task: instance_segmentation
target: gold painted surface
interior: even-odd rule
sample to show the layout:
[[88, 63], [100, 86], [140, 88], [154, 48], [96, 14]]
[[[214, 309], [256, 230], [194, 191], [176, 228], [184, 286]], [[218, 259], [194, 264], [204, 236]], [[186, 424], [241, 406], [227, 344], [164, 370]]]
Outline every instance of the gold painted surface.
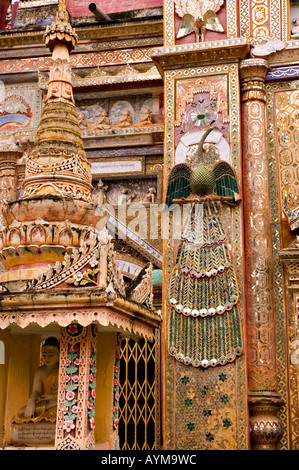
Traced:
[[269, 200], [265, 195], [269, 190], [266, 146], [265, 101], [265, 93], [263, 84], [268, 64], [263, 60], [249, 60], [241, 63], [242, 89], [242, 101], [243, 133], [246, 137], [243, 141], [243, 174], [251, 176], [243, 179], [245, 246], [247, 278], [247, 294], [248, 321], [250, 331], [249, 340], [249, 347], [252, 352], [248, 357], [249, 365], [249, 382], [250, 390], [276, 390], [276, 367], [275, 334], [273, 319], [273, 262], [272, 247], [268, 240], [268, 235], [271, 231], [270, 220], [270, 205]]
[[279, 169], [280, 195], [281, 205], [281, 211], [280, 218], [285, 221], [285, 215], [283, 210], [284, 200], [284, 195], [286, 190], [288, 197], [288, 204], [290, 209], [296, 208], [298, 204], [299, 190], [297, 183], [299, 178], [298, 168], [299, 158], [299, 139], [298, 135], [299, 115], [298, 106], [299, 108], [299, 90], [295, 89], [291, 90], [287, 90], [275, 93], [274, 102], [276, 130], [277, 129], [276, 135]]
[[[264, 37], [273, 37], [281, 40], [281, 4], [280, 0], [240, 0], [239, 4], [240, 12], [240, 20], [241, 36], [246, 37], [250, 36], [257, 39]], [[283, 18], [286, 18], [286, 6], [287, 1], [283, 0]]]
[[[280, 252], [281, 258], [275, 264], [275, 284], [278, 376], [279, 391], [286, 401], [286, 406], [282, 409], [280, 416], [284, 423], [285, 431], [281, 445], [282, 449], [290, 448], [295, 450], [299, 449], [299, 428], [298, 395], [299, 386], [297, 358], [298, 350], [298, 263], [298, 254], [295, 248], [289, 249], [292, 242], [296, 242], [294, 233], [291, 232], [284, 210], [284, 194], [288, 195], [287, 200], [290, 208], [296, 207], [298, 194], [297, 181], [298, 144], [296, 119], [298, 106], [298, 98], [297, 81], [291, 82], [274, 83], [266, 85], [267, 101], [268, 148], [270, 158], [269, 165], [272, 189], [270, 193], [272, 210], [274, 243], [274, 253]], [[285, 267], [283, 271], [282, 260]]]
[[177, 396], [176, 412], [177, 426], [177, 449], [182, 450], [188, 449], [201, 450], [238, 450], [237, 386], [237, 368], [235, 364], [228, 364], [222, 367], [217, 367], [213, 368], [209, 371], [202, 369], [195, 369], [192, 367], [187, 367], [177, 362], [175, 367]]
[[[87, 40], [95, 40], [100, 39], [113, 40], [113, 38], [124, 36], [127, 38], [134, 38], [138, 39], [145, 36], [153, 36], [158, 34], [162, 36], [163, 32], [162, 28], [163, 24], [162, 20], [154, 20], [147, 22], [135, 23], [133, 28], [129, 27], [127, 22], [120, 25], [111, 25], [107, 26], [103, 25], [99, 29], [98, 25], [80, 28], [80, 26], [76, 27], [76, 33], [77, 31], [79, 41]], [[43, 36], [44, 32], [36, 31], [21, 32], [17, 30], [4, 31], [0, 36], [0, 47], [10, 47], [19, 45], [34, 44], [43, 44]]]

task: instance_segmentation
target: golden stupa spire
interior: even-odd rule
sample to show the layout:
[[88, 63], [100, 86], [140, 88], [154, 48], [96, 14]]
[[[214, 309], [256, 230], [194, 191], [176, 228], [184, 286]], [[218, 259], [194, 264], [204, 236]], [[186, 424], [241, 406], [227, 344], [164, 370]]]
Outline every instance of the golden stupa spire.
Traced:
[[71, 65], [69, 61], [69, 54], [77, 42], [77, 36], [69, 21], [65, 0], [60, 0], [56, 17], [53, 23], [47, 27], [45, 34], [45, 42], [52, 53], [52, 65], [50, 69], [49, 85], [40, 122], [38, 128], [33, 149], [26, 162], [26, 176], [24, 182], [24, 198], [52, 195], [64, 197], [71, 197], [81, 201], [91, 202], [92, 191], [90, 165], [86, 157], [78, 121], [71, 80]]

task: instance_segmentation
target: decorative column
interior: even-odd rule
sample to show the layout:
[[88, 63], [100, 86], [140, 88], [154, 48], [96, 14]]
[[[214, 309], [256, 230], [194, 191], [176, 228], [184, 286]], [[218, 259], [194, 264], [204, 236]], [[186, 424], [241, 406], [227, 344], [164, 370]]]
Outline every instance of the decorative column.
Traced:
[[10, 150], [8, 151], [1, 151], [0, 154], [0, 200], [2, 204], [5, 199], [8, 203], [17, 199], [17, 185], [16, 166], [18, 159], [22, 158], [22, 153], [14, 150]]
[[96, 345], [97, 327], [93, 324], [84, 327], [76, 323], [72, 323], [66, 327], [61, 327], [60, 344], [60, 363], [56, 434], [55, 450], [89, 450], [93, 448], [95, 440], [94, 435], [95, 420], [94, 419], [94, 413], [96, 378]]
[[274, 294], [274, 272], [272, 246], [272, 235], [269, 188], [265, 95], [264, 83], [268, 68], [268, 62], [263, 59], [247, 59], [240, 63], [242, 106], [243, 185], [244, 234], [245, 252], [245, 275], [247, 314], [248, 400], [250, 412], [250, 421], [251, 441], [253, 449], [276, 449], [284, 431], [277, 413], [283, 402], [277, 391], [278, 389], [276, 357], [275, 309]]

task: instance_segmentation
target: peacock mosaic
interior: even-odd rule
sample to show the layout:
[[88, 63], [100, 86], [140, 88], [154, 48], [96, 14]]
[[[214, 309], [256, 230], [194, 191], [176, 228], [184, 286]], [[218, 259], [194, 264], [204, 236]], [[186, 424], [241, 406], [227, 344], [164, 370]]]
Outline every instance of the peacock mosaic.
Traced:
[[[242, 290], [242, 274], [240, 270], [240, 207], [241, 193], [239, 175], [240, 160], [237, 136], [239, 131], [235, 116], [238, 103], [234, 65], [230, 67], [203, 67], [199, 69], [187, 69], [183, 74], [170, 72], [167, 77], [167, 97], [173, 93], [176, 99], [171, 120], [167, 119], [166, 170], [166, 204], [171, 210], [171, 204], [191, 206], [178, 243], [166, 245], [166, 255], [169, 277], [167, 281], [167, 314], [166, 323], [169, 357], [174, 356], [174, 362], [168, 359], [166, 378], [168, 422], [166, 426], [168, 443], [176, 439], [181, 449], [192, 443], [196, 449], [222, 448], [229, 449], [242, 448], [246, 440], [244, 425], [246, 421], [244, 402], [244, 384], [237, 395], [237, 391], [245, 370], [244, 365]], [[170, 394], [170, 386], [175, 386], [175, 410], [170, 412], [172, 400]], [[172, 422], [178, 428], [174, 434], [170, 427]], [[169, 141], [172, 133], [174, 138], [172, 148]]]

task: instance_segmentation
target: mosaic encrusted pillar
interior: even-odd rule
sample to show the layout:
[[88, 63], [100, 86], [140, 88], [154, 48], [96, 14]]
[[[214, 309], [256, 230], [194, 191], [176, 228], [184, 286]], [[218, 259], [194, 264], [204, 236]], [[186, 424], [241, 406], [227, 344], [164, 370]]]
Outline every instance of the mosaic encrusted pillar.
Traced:
[[283, 432], [281, 421], [276, 414], [283, 402], [277, 391], [278, 387], [277, 378], [274, 291], [274, 276], [269, 188], [264, 82], [268, 68], [268, 62], [263, 59], [248, 59], [241, 62], [240, 67], [242, 86], [242, 135], [243, 157], [243, 199], [244, 221], [245, 266], [246, 299], [247, 309], [248, 381], [251, 437], [252, 447], [256, 449], [276, 449]]
[[94, 444], [94, 429], [95, 425], [94, 414], [96, 379], [96, 345], [97, 327], [92, 324], [84, 327], [76, 323], [61, 328], [60, 343], [60, 363], [59, 382], [56, 439], [55, 446], [56, 450], [88, 450], [93, 448]]

